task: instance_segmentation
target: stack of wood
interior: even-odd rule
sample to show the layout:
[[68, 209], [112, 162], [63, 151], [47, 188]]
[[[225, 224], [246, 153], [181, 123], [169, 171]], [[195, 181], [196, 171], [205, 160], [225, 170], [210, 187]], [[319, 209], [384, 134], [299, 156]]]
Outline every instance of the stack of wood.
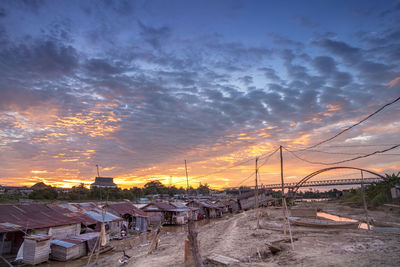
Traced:
[[51, 236], [39, 234], [38, 235], [34, 235], [26, 236], [24, 238], [23, 261], [23, 262], [27, 264], [34, 265], [48, 261], [50, 252], [50, 240]]

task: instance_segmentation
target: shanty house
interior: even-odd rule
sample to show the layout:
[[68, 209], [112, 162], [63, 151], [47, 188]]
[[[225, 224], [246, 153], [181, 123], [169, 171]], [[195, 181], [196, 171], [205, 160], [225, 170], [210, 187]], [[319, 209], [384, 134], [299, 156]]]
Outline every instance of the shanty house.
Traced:
[[160, 224], [185, 224], [187, 221], [187, 217], [185, 218], [185, 213], [187, 213], [187, 208], [178, 208], [168, 203], [162, 202], [153, 202], [141, 208], [142, 210], [149, 214], [150, 224], [155, 225]]
[[23, 251], [23, 261], [25, 264], [34, 265], [48, 261], [50, 252], [50, 242], [51, 236], [47, 235], [36, 234], [34, 235], [24, 236]]
[[192, 207], [200, 209], [199, 210], [199, 215], [203, 218], [212, 218], [221, 217], [222, 215], [222, 209], [216, 205], [212, 203], [207, 201], [193, 200], [187, 203], [188, 208], [189, 207]]
[[232, 199], [225, 199], [223, 200], [222, 200], [217, 201], [221, 203], [225, 206], [222, 207], [224, 208], [223, 213], [234, 213], [238, 212], [239, 208], [237, 201]]
[[[253, 190], [240, 195], [237, 197], [239, 208], [239, 209], [243, 210], [247, 210], [255, 207], [255, 191]], [[258, 199], [259, 205], [262, 205], [263, 203], [273, 199], [271, 193], [265, 189], [259, 189], [258, 192]]]
[[193, 220], [198, 220], [198, 216], [199, 210], [198, 208], [190, 207], [186, 206], [186, 204], [181, 202], [170, 202], [169, 204], [174, 206], [178, 212], [179, 209], [180, 214], [182, 219], [178, 219], [177, 224], [185, 224], [188, 222], [189, 218]]
[[103, 209], [98, 208], [96, 204], [92, 203], [73, 203], [74, 206], [79, 208], [79, 210], [89, 216], [89, 217], [97, 222], [95, 231], [100, 231], [101, 225], [104, 221], [106, 233], [112, 236], [121, 234], [122, 225], [123, 219]]
[[124, 219], [124, 224], [127, 230], [134, 230], [142, 232], [147, 232], [148, 220], [149, 215], [142, 210], [136, 207], [130, 202], [121, 202], [119, 203], [111, 203], [106, 206], [106, 210]]
[[93, 219], [83, 212], [77, 207], [72, 204], [64, 203], [53, 203], [51, 204], [47, 204], [47, 206], [55, 211], [64, 215], [70, 218], [73, 218], [81, 222], [81, 229], [80, 233], [84, 233], [89, 229], [95, 230], [98, 222], [97, 220]]
[[61, 261], [66, 261], [79, 258], [83, 256], [87, 255], [87, 246], [85, 242], [81, 240], [73, 239], [65, 239], [57, 240], [59, 239], [54, 239], [50, 241], [51, 247], [51, 256], [50, 254], [51, 259]]
[[1, 240], [4, 240], [3, 247], [3, 254], [16, 254], [24, 240], [25, 233], [31, 235], [35, 234], [50, 235], [56, 238], [65, 238], [71, 235], [76, 235], [80, 234], [81, 228], [81, 222], [76, 218], [71, 218], [57, 212], [42, 204], [16, 205], [0, 205], [0, 236]]

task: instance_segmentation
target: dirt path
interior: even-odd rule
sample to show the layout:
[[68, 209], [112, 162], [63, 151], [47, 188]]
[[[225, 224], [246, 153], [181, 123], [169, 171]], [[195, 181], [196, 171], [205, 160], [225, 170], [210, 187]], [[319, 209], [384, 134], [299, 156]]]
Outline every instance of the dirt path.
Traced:
[[[198, 226], [201, 253], [203, 260], [212, 253], [216, 253], [238, 259], [240, 263], [236, 266], [400, 266], [400, 234], [376, 233], [363, 230], [352, 230], [338, 229], [328, 230], [312, 228], [292, 227], [294, 235], [297, 240], [294, 244], [295, 250], [291, 251], [290, 244], [283, 244], [283, 251], [275, 255], [271, 254], [267, 249], [266, 243], [284, 238], [282, 231], [278, 229], [256, 229], [256, 213], [253, 209], [242, 213], [231, 215], [226, 215], [221, 219], [213, 220], [208, 224]], [[127, 254], [133, 256], [133, 260], [124, 266], [146, 267], [177, 266], [184, 266], [184, 243], [187, 233], [183, 228], [176, 232], [161, 235], [159, 248], [151, 254], [147, 254], [149, 241], [144, 239], [142, 244], [126, 250]], [[352, 214], [352, 208], [344, 207], [340, 204], [332, 203], [323, 204], [319, 203], [320, 207], [323, 211], [332, 211], [339, 215], [345, 216], [350, 215], [362, 217], [363, 215], [356, 208]], [[266, 211], [270, 215], [261, 217], [260, 223], [264, 228], [270, 225], [282, 225], [282, 210], [270, 208], [262, 211], [263, 215]], [[116, 251], [103, 255], [99, 261], [99, 266], [118, 266], [118, 260], [123, 253]], [[371, 216], [380, 217], [384, 215], [383, 211], [371, 212]], [[399, 215], [390, 214], [390, 219], [394, 221], [400, 221]]]

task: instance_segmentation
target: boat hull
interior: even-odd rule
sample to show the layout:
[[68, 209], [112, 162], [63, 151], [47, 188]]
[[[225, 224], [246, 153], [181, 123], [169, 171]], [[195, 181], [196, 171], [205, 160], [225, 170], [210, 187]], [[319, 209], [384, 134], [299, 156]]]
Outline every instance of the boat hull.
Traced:
[[311, 219], [307, 219], [295, 217], [289, 217], [289, 220], [292, 225], [294, 225], [306, 227], [329, 228], [353, 229], [357, 229], [359, 225], [359, 222], [340, 222], [327, 220]]

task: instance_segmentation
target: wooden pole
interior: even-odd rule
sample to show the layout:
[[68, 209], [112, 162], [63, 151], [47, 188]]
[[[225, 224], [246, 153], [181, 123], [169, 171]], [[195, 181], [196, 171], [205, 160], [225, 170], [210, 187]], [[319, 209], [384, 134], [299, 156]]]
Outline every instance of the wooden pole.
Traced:
[[287, 208], [286, 199], [283, 199], [285, 208], [285, 217], [287, 220], [288, 227], [289, 231], [290, 238], [292, 250], [294, 250], [294, 247], [292, 234], [291, 230], [290, 221], [286, 218], [288, 218], [288, 212]]
[[282, 189], [281, 187], [282, 193], [281, 192], [282, 198], [282, 208], [284, 219], [283, 226], [284, 234], [286, 237], [286, 222], [287, 218], [286, 217], [285, 206], [286, 204], [284, 190], [284, 186], [283, 169], [283, 158], [282, 151], [282, 147], [280, 144], [280, 156], [281, 174], [281, 179]]
[[257, 214], [257, 229], [260, 228], [259, 219], [259, 208], [258, 191], [258, 157], [256, 157], [255, 164], [255, 207]]
[[187, 197], [189, 197], [188, 190], [189, 189], [188, 176], [187, 165], [186, 160], [184, 160], [185, 164], [186, 177], [187, 181], [187, 191], [186, 189], [187, 193]]
[[361, 169], [361, 191], [363, 204], [366, 217], [367, 225], [368, 226], [368, 230], [370, 230], [370, 226], [368, 213], [367, 206], [365, 198], [364, 186], [363, 179], [363, 172]]
[[189, 220], [188, 225], [188, 237], [191, 250], [193, 256], [194, 262], [195, 267], [202, 267], [203, 265], [199, 249], [197, 238], [198, 233], [195, 228], [195, 226], [193, 220]]

